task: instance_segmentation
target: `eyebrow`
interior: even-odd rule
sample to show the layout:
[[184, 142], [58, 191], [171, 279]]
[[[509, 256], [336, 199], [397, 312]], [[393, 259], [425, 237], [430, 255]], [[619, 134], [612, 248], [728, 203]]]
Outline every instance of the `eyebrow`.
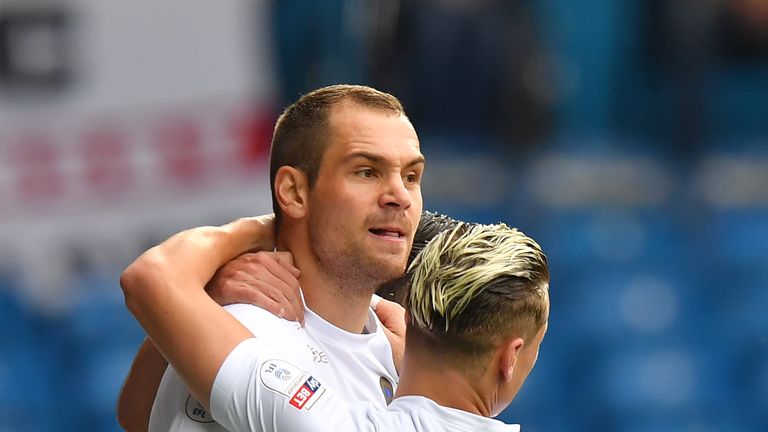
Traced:
[[[362, 151], [358, 151], [350, 154], [343, 158], [345, 162], [358, 158], [366, 159], [374, 163], [380, 163], [384, 162], [384, 158], [378, 155], [377, 155]], [[425, 163], [425, 159], [423, 155], [418, 156], [406, 164], [404, 168], [409, 168], [417, 165]]]

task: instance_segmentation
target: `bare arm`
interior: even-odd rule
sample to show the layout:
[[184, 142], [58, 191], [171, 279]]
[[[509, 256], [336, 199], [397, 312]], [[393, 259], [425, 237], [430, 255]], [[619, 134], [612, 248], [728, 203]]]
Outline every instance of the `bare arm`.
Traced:
[[151, 410], [160, 383], [168, 363], [149, 338], [145, 338], [132, 364], [128, 375], [119, 396], [117, 411], [118, 422], [123, 429], [129, 432], [148, 431]]
[[210, 299], [202, 288], [222, 263], [250, 249], [261, 246], [255, 240], [265, 228], [263, 221], [256, 219], [238, 221], [221, 228], [207, 227], [191, 230], [175, 236], [144, 254], [126, 270], [121, 278], [127, 305], [167, 357], [178, 366], [177, 370], [190, 387], [193, 394], [202, 402], [207, 404], [211, 384], [221, 363], [231, 349], [244, 338], [251, 336], [249, 332]]
[[[209, 294], [218, 304], [247, 303], [256, 305], [286, 319], [300, 321], [303, 325], [304, 311], [299, 291], [297, 268], [291, 266], [266, 266], [262, 263], [266, 257], [252, 253], [246, 253], [227, 263], [217, 271], [206, 287]], [[148, 337], [141, 346], [133, 362], [129, 373], [119, 395], [117, 407], [117, 416], [119, 424], [127, 431], [148, 431], [151, 410], [168, 363]], [[274, 242], [273, 218], [270, 214], [259, 217], [265, 223], [261, 233], [258, 250], [272, 250]]]
[[[168, 363], [149, 338], [145, 338], [131, 365], [131, 369], [120, 392], [117, 405], [117, 420], [124, 429], [130, 432], [148, 430], [152, 407], [164, 373]], [[236, 258], [233, 262], [227, 264], [217, 272], [209, 284], [211, 296], [222, 304], [245, 302], [257, 304], [271, 311], [282, 308], [288, 311], [286, 318], [291, 319], [300, 313], [298, 317], [303, 320], [303, 309], [297, 310], [296, 302], [290, 302], [290, 295], [274, 298], [271, 302], [269, 297], [263, 296], [262, 304], [258, 303], [254, 295], [236, 288], [242, 284], [237, 282], [248, 272], [246, 266], [255, 264], [253, 259]], [[264, 215], [257, 218], [263, 223], [259, 229], [257, 250], [271, 250], [274, 246], [274, 215]], [[298, 281], [294, 290], [298, 293]], [[236, 279], [228, 282], [227, 277]]]
[[[220, 305], [239, 303], [254, 304], [278, 316], [303, 323], [303, 305], [300, 296], [297, 270], [291, 266], [284, 266], [267, 254], [246, 253], [225, 264], [206, 285], [206, 292]], [[167, 362], [148, 337], [142, 345], [132, 365], [119, 397], [117, 411], [119, 424], [129, 432], [148, 430], [152, 406], [157, 394], [162, 377], [167, 367]], [[264, 266], [264, 260], [273, 260], [277, 265]]]

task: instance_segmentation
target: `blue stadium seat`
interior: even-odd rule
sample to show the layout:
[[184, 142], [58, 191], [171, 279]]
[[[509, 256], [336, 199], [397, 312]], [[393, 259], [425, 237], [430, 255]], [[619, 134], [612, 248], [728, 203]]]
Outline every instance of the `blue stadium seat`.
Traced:
[[688, 347], [672, 344], [668, 346], [633, 345], [625, 349], [618, 347], [614, 351], [596, 360], [594, 371], [594, 383], [600, 396], [597, 400], [610, 405], [619, 411], [627, 413], [670, 413], [680, 412], [695, 406], [700, 396], [701, 370], [692, 351]]
[[568, 266], [579, 266], [597, 264], [621, 265], [627, 263], [653, 261], [677, 261], [686, 252], [685, 233], [682, 225], [670, 215], [670, 209], [662, 208], [645, 209], [615, 208], [593, 206], [563, 211], [552, 211], [542, 217], [540, 224], [543, 230], [539, 241], [548, 245], [549, 254], [554, 260]]
[[106, 430], [119, 430], [115, 418], [115, 409], [118, 392], [129, 369], [131, 361], [144, 337], [144, 333], [125, 307], [121, 293], [116, 280], [102, 280], [96, 279], [85, 282], [90, 285], [85, 294], [64, 319], [65, 324], [59, 330], [53, 329], [57, 336], [68, 341], [60, 347], [67, 352], [64, 357], [71, 359], [59, 372], [63, 377], [59, 384], [64, 388], [79, 388], [78, 393], [74, 397], [80, 410], [80, 420], [82, 425], [89, 428], [93, 425], [109, 425]]
[[727, 367], [721, 372], [728, 384], [733, 389], [730, 393], [731, 399], [729, 414], [724, 420], [729, 422], [738, 421], [739, 418], [748, 420], [756, 425], [761, 425], [761, 430], [768, 430], [768, 411], [764, 408], [768, 407], [768, 332], [752, 333], [749, 337], [741, 337], [738, 341], [727, 347]]
[[768, 208], [745, 208], [715, 212], [712, 217], [710, 241], [708, 245], [716, 260], [732, 268], [736, 269], [745, 267], [749, 268], [762, 269], [768, 268]]
[[609, 130], [613, 112], [611, 89], [616, 88], [620, 74], [620, 66], [626, 59], [628, 44], [633, 44], [632, 32], [627, 30], [637, 22], [633, 4], [622, 2], [604, 2], [593, 0], [581, 2], [577, 6], [567, 2], [548, 0], [533, 2], [540, 25], [545, 29], [550, 52], [556, 56], [555, 63], [561, 66], [560, 82], [556, 84], [564, 93], [558, 107], [559, 122], [566, 131], [590, 134]]
[[712, 88], [715, 101], [711, 106], [716, 110], [711, 118], [714, 122], [715, 133], [720, 136], [727, 136], [731, 142], [736, 138], [743, 140], [751, 138], [764, 137], [768, 134], [768, 80], [764, 77], [768, 76], [768, 64], [755, 62], [755, 64], [746, 64], [732, 65], [728, 68], [720, 71], [718, 78]]
[[51, 356], [47, 348], [48, 341], [35, 333], [36, 327], [34, 317], [18, 300], [9, 282], [0, 287], [0, 325], [3, 329], [3, 336], [0, 340], [0, 430], [45, 431], [54, 425], [49, 414], [57, 402], [51, 384], [53, 376], [52, 370], [58, 359]]

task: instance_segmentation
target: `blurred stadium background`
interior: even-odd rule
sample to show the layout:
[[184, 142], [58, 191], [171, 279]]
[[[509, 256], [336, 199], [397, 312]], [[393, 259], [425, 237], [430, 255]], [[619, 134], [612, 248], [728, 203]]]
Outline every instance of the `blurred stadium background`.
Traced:
[[421, 0], [235, 1], [167, 0], [150, 4], [109, 0], [0, 0], [0, 417], [0, 431], [117, 430], [113, 405], [142, 332], [124, 308], [117, 281], [120, 270], [144, 249], [180, 229], [270, 211], [266, 160], [272, 123], [283, 106], [308, 90], [334, 82], [366, 83], [401, 97], [419, 134], [429, 163], [424, 186], [425, 207], [468, 220], [510, 223], [538, 239], [552, 260], [552, 318], [537, 368], [503, 419], [522, 423], [524, 431], [768, 431], [768, 2], [761, 0]]

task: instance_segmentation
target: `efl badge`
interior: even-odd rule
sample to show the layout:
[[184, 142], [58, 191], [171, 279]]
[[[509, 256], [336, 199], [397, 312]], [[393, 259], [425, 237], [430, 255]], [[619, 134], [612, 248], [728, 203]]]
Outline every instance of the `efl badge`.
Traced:
[[187, 398], [185, 405], [185, 410], [188, 417], [192, 420], [199, 423], [213, 423], [215, 422], [208, 411], [195, 399], [190, 395]]

